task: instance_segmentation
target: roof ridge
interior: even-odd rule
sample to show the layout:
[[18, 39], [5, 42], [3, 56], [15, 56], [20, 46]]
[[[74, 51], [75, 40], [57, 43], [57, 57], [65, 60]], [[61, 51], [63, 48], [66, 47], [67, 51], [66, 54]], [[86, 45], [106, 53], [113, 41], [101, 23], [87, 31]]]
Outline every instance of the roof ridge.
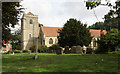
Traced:
[[28, 12], [27, 15], [33, 15], [34, 17], [34, 14], [32, 12]]

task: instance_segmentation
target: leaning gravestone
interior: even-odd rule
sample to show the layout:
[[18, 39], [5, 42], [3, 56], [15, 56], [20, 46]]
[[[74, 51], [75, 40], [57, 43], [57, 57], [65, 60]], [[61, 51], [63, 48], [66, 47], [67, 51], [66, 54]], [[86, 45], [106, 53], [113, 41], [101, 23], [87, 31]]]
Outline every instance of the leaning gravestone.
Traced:
[[72, 46], [71, 51], [71, 53], [76, 53], [76, 46]]
[[66, 46], [65, 49], [65, 54], [69, 54], [69, 46]]
[[76, 53], [82, 53], [82, 47], [80, 46], [76, 46]]

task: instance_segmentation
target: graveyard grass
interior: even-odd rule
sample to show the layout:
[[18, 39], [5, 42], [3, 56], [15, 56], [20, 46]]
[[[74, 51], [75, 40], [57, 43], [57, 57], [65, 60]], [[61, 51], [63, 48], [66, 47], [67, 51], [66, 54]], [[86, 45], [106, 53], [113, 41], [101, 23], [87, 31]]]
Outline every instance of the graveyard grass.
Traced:
[[87, 54], [83, 55], [79, 54], [66, 54], [60, 55], [45, 53], [39, 53], [38, 55], [38, 59], [36, 60], [30, 59], [36, 54], [34, 53], [30, 54], [26, 53], [18, 53], [14, 55], [4, 54], [2, 56], [2, 71], [5, 72], [116, 72], [120, 71], [118, 69], [118, 59], [119, 59], [117, 54]]

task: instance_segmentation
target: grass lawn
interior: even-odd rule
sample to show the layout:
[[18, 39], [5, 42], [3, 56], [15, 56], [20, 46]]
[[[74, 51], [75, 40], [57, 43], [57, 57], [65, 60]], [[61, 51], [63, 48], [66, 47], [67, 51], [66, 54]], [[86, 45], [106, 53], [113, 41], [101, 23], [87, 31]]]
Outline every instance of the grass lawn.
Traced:
[[4, 54], [2, 56], [2, 71], [5, 72], [118, 72], [118, 55], [116, 54], [87, 54], [83, 56], [84, 55], [76, 54], [69, 54], [65, 55], [67, 54], [60, 55], [45, 53], [40, 53], [38, 54], [38, 58], [39, 59], [35, 60], [30, 59], [36, 54], [34, 53], [30, 54], [26, 53], [19, 53], [14, 55]]

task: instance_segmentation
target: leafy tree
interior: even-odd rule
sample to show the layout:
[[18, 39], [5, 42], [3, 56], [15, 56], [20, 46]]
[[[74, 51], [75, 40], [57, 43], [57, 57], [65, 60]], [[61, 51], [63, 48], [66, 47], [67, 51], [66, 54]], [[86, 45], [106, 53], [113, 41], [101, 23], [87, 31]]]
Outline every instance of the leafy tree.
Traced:
[[86, 27], [86, 24], [80, 23], [82, 22], [75, 20], [77, 19], [69, 19], [64, 25], [63, 29], [59, 30], [58, 33], [59, 33], [58, 40], [58, 44], [63, 47], [67, 46], [71, 47], [72, 46], [77, 45], [84, 46], [82, 45], [88, 46], [90, 44], [92, 37], [90, 35], [89, 31]]
[[12, 35], [11, 42], [13, 50], [14, 49], [21, 50], [21, 30], [19, 29], [20, 30], [16, 30]]
[[96, 23], [88, 27], [90, 29], [99, 29], [97, 30], [105, 29], [104, 24], [103, 22], [96, 22]]
[[[107, 2], [107, 4], [101, 4], [101, 2], [98, 5], [93, 5], [94, 2], [86, 2], [86, 7], [87, 7], [87, 9], [90, 9], [90, 8], [92, 9], [100, 5], [104, 5], [109, 7], [112, 9], [108, 12], [109, 13], [104, 16], [104, 23], [106, 27], [108, 27], [108, 31], [110, 31], [110, 29], [112, 29], [112, 28], [118, 28], [118, 37], [115, 37], [115, 39], [112, 40], [115, 40], [116, 39], [118, 41], [118, 44], [120, 44], [120, 1], [118, 0], [115, 3], [115, 5], [111, 5], [111, 3]], [[111, 44], [106, 44], [106, 46], [105, 47], [107, 47], [108, 48], [109, 47], [108, 51], [110, 49], [113, 49], [114, 50], [114, 47], [111, 47]], [[103, 42], [103, 44], [104, 44], [104, 41], [101, 41], [100, 45], [101, 44], [102, 47], [102, 42]], [[105, 38], [107, 38], [109, 40], [109, 38], [106, 37]], [[112, 45], [114, 41], [112, 42]], [[102, 48], [101, 49], [102, 50]], [[96, 4], [96, 3], [95, 4]], [[93, 5], [93, 6], [92, 5]], [[110, 42], [110, 41], [109, 41]], [[116, 44], [117, 45], [117, 44]], [[103, 45], [104, 46], [104, 45]], [[104, 48], [103, 49], [104, 49]], [[107, 49], [106, 50], [107, 50]]]
[[88, 27], [90, 29], [96, 29], [103, 30], [110, 31], [110, 29], [114, 28], [118, 29], [118, 21], [114, 20], [116, 19], [110, 19], [112, 20], [108, 22], [104, 21], [106, 22], [97, 22], [94, 24]]
[[2, 2], [2, 39], [5, 40], [10, 40], [12, 37], [11, 32], [10, 34], [11, 31], [9, 27], [10, 27], [10, 23], [12, 28], [13, 26], [13, 29], [15, 25], [19, 23], [18, 22], [20, 18], [20, 13], [23, 11], [20, 11], [24, 8], [20, 8], [21, 6], [19, 2]]
[[100, 37], [100, 41], [99, 39], [98, 42], [99, 47], [97, 51], [100, 52], [106, 52], [111, 51], [115, 51], [115, 47], [117, 47], [119, 43], [118, 33], [118, 29], [111, 29], [111, 31], [107, 32], [107, 34]]
[[106, 0], [107, 3], [106, 4], [102, 4], [101, 1], [102, 0], [98, 1], [94, 1], [96, 0], [91, 1], [87, 0], [89, 1], [86, 1], [86, 5], [87, 9], [91, 9], [95, 8], [100, 5], [111, 7], [112, 7], [112, 4], [110, 2]]
[[44, 25], [39, 23], [39, 27], [42, 26]]
[[108, 12], [109, 13], [105, 15], [104, 18], [105, 19], [104, 24], [105, 28], [110, 31], [110, 29], [115, 28], [116, 28], [120, 29], [119, 25], [120, 27], [119, 22], [120, 24], [120, 1], [116, 1], [115, 4], [115, 6], [114, 6], [110, 4], [112, 3], [108, 2], [105, 4], [101, 4], [101, 2], [96, 2], [92, 1], [92, 2], [87, 1], [86, 4], [87, 9], [92, 9], [100, 5], [102, 5], [110, 7], [112, 9]]

